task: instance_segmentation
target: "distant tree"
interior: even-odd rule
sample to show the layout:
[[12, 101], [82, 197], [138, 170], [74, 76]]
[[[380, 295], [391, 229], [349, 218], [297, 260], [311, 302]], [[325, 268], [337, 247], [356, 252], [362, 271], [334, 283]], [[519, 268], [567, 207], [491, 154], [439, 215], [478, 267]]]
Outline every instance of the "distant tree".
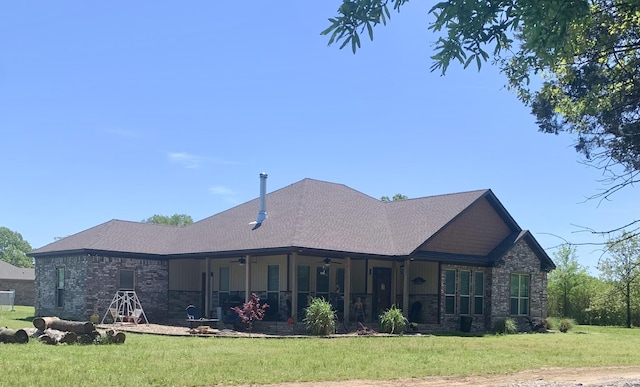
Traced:
[[387, 196], [382, 196], [380, 200], [383, 202], [387, 202], [405, 200], [409, 198], [405, 195], [398, 193], [397, 192], [391, 199]]
[[549, 314], [553, 316], [573, 318], [581, 322], [584, 316], [584, 311], [589, 305], [591, 297], [590, 290], [588, 285], [591, 281], [586, 268], [579, 264], [576, 254], [576, 247], [566, 244], [561, 246], [554, 254], [554, 260], [557, 265], [556, 269], [549, 274], [548, 283], [548, 296]]
[[171, 216], [157, 215], [157, 214], [141, 221], [147, 223], [161, 224], [168, 225], [183, 227], [192, 224], [193, 220], [191, 216], [184, 214], [175, 214]]
[[32, 259], [25, 254], [32, 250], [31, 245], [26, 241], [25, 241], [20, 233], [11, 230], [5, 227], [0, 227], [0, 260], [5, 261], [15, 266], [20, 267], [29, 268], [33, 267]]
[[638, 236], [623, 231], [623, 235], [616, 239], [610, 240], [607, 244], [609, 254], [599, 262], [598, 268], [604, 280], [614, 284], [615, 293], [623, 297], [626, 311], [626, 326], [631, 328], [631, 313], [632, 295], [636, 293], [640, 284], [640, 244]]

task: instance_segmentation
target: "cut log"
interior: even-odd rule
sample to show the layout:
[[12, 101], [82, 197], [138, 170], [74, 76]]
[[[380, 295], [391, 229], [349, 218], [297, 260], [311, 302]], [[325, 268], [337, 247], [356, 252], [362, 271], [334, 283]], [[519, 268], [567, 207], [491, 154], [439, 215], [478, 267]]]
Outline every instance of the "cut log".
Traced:
[[59, 320], [59, 318], [57, 317], [35, 317], [32, 322], [33, 322], [34, 327], [38, 328], [39, 330], [44, 332], [49, 326], [50, 322], [55, 320]]
[[46, 329], [43, 334], [37, 339], [46, 344], [50, 344], [54, 345], [60, 343], [64, 343], [71, 344], [77, 342], [77, 334], [74, 332], [65, 332], [53, 329]]
[[95, 330], [94, 324], [90, 322], [84, 322], [64, 320], [60, 319], [57, 317], [36, 317], [33, 321], [34, 326], [42, 331], [50, 328], [51, 329], [67, 332], [73, 332], [77, 334], [89, 334]]
[[92, 344], [96, 342], [96, 341], [100, 336], [100, 335], [97, 331], [93, 331], [93, 332], [86, 334], [78, 334], [77, 338], [77, 342], [81, 344]]
[[43, 332], [37, 328], [33, 327], [35, 328], [23, 328], [23, 330], [27, 333], [30, 338], [37, 338], [43, 334]]
[[124, 332], [116, 331], [112, 329], [106, 330], [100, 330], [98, 331], [100, 343], [115, 344], [121, 344], [125, 342], [126, 336]]
[[23, 344], [28, 343], [29, 335], [23, 329], [15, 330], [11, 329], [4, 327], [6, 328], [0, 328], [0, 343], [14, 343]]

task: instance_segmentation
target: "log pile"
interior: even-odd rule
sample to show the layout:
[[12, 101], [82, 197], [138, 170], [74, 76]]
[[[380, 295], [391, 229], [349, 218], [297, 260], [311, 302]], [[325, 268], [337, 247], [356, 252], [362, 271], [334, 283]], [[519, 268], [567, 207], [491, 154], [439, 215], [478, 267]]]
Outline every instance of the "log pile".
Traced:
[[57, 317], [35, 317], [33, 321], [34, 328], [27, 328], [16, 330], [10, 329], [5, 327], [0, 329], [0, 343], [28, 343], [30, 338], [34, 339], [45, 344], [53, 345], [60, 344], [121, 344], [125, 342], [126, 336], [124, 332], [120, 332], [113, 329], [101, 330], [96, 329], [93, 323], [64, 320]]

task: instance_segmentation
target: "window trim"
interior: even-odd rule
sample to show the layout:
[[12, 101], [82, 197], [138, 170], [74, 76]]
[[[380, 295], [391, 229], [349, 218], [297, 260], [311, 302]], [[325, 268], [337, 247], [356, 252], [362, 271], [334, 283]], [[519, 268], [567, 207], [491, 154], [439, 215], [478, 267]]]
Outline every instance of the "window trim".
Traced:
[[[136, 280], [136, 273], [134, 269], [126, 269], [123, 268], [119, 269], [119, 277], [118, 289], [121, 290], [135, 290]], [[122, 273], [125, 272], [130, 272], [132, 275], [132, 283], [130, 288], [128, 287], [123, 287], [122, 280]]]
[[[484, 315], [484, 302], [485, 280], [484, 282], [485, 272], [483, 271], [474, 271], [473, 274], [473, 315]], [[482, 279], [481, 284], [482, 286], [479, 293], [475, 290], [478, 290], [476, 286], [477, 286], [477, 275], [480, 274]], [[477, 312], [477, 305], [480, 305], [481, 312]]]
[[[530, 297], [531, 275], [528, 273], [512, 273], [510, 276], [510, 315], [515, 316], [528, 316], [530, 313]], [[518, 278], [517, 296], [513, 296], [513, 281], [516, 275]], [[523, 278], [526, 278], [526, 296], [522, 296], [523, 282]], [[526, 312], [522, 313], [521, 311], [523, 307], [522, 302], [526, 302]], [[516, 313], [514, 313], [513, 306], [514, 299], [517, 302]]]
[[[457, 311], [457, 299], [456, 295], [457, 287], [457, 269], [445, 269], [445, 289], [444, 315], [455, 315]], [[453, 272], [453, 293], [447, 293], [447, 288], [448, 272]], [[447, 310], [447, 299], [453, 299], [453, 311], [451, 312]]]
[[56, 291], [56, 308], [64, 308], [64, 294], [66, 278], [65, 273], [65, 267], [56, 267], [55, 287]]

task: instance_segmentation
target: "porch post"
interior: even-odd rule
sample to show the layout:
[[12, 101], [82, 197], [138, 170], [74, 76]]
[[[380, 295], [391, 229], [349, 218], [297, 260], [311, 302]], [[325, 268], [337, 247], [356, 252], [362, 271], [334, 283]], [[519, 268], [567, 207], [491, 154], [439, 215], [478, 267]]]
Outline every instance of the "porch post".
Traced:
[[210, 318], [211, 300], [211, 270], [210, 266], [211, 262], [209, 256], [206, 259], [206, 274], [205, 282], [206, 280], [205, 288], [205, 310], [201, 312], [203, 312], [202, 316], [205, 316], [206, 318]]
[[245, 259], [245, 302], [249, 301], [251, 297], [251, 256], [246, 254]]
[[294, 322], [297, 322], [297, 302], [298, 304], [297, 295], [298, 291], [297, 274], [297, 261], [298, 253], [294, 251], [291, 255], [290, 266], [291, 279], [290, 277], [291, 284], [291, 311], [289, 311]]
[[403, 289], [403, 315], [408, 318], [409, 304], [409, 284], [410, 260], [405, 258], [404, 262], [404, 266]]
[[344, 316], [343, 318], [345, 323], [348, 325], [350, 316], [351, 294], [351, 262], [350, 257], [345, 257], [345, 279], [344, 288], [345, 286], [344, 293]]

